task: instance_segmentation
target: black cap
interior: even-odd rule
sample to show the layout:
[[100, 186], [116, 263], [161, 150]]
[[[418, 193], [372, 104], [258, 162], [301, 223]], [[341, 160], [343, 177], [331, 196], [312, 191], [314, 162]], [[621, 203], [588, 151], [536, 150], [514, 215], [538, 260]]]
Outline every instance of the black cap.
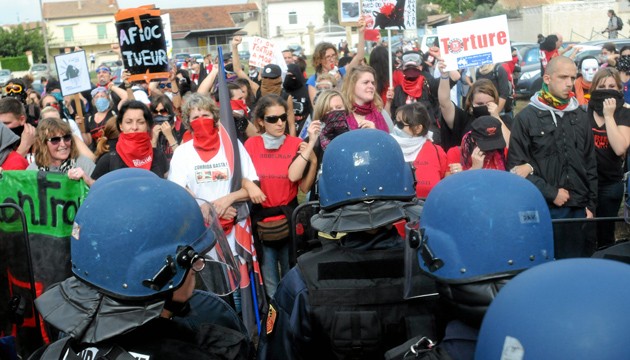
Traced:
[[262, 77], [265, 78], [276, 78], [280, 77], [282, 72], [280, 67], [278, 65], [274, 64], [267, 64], [263, 69], [262, 73]]
[[501, 126], [502, 126], [500, 121], [494, 117], [486, 115], [478, 118], [472, 122], [472, 135], [481, 151], [499, 150], [506, 148], [506, 143], [503, 137]]

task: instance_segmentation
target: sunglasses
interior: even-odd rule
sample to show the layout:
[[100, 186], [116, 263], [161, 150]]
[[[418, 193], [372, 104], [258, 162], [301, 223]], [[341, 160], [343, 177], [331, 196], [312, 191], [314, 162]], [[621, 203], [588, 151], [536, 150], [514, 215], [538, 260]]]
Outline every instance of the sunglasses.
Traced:
[[404, 129], [406, 127], [411, 126], [408, 124], [406, 124], [400, 121], [396, 123], [396, 126], [400, 129]]
[[165, 109], [161, 109], [163, 110], [155, 110], [153, 113], [153, 114], [167, 116], [169, 115], [169, 112]]
[[58, 106], [58, 102], [49, 102], [51, 103], [47, 103], [43, 104], [43, 107], [50, 107], [48, 106], [54, 107]]
[[12, 84], [14, 85], [7, 85], [5, 88], [5, 92], [8, 93], [21, 93], [23, 89], [21, 85], [17, 84]]
[[160, 90], [161, 89], [167, 88], [170, 89], [172, 88], [172, 84], [170, 83], [160, 83], [159, 86]]
[[96, 73], [98, 74], [102, 72], [112, 73], [111, 72], [111, 70], [105, 67], [101, 67], [96, 69]]
[[71, 134], [67, 134], [63, 136], [59, 136], [48, 138], [46, 140], [53, 145], [58, 145], [63, 139], [64, 143], [68, 143], [71, 142], [72, 138], [72, 136]]
[[285, 114], [277, 115], [264, 116], [264, 121], [271, 124], [274, 124], [278, 122], [278, 120], [285, 122], [287, 121], [288, 117], [287, 113], [283, 113]]

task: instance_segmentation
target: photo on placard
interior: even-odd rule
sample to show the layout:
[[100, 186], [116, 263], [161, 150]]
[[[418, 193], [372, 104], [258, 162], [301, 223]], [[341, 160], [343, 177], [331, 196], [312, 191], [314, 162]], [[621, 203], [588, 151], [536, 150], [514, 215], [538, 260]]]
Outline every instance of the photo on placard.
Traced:
[[351, 26], [357, 26], [361, 13], [361, 4], [360, 0], [339, 0], [339, 21], [340, 25]]
[[85, 51], [78, 51], [70, 53], [55, 56], [55, 63], [63, 96], [67, 96], [91, 89], [90, 75], [88, 68], [87, 59]]

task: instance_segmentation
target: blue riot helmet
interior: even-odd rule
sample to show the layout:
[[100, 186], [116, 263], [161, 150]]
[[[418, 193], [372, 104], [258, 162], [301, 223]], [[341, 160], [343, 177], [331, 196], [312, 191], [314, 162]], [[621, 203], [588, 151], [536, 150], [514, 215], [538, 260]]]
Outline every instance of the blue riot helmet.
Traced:
[[630, 317], [627, 303], [630, 296], [630, 265], [612, 260], [577, 258], [560, 260], [534, 267], [514, 277], [498, 294], [490, 306], [483, 320], [477, 343], [475, 359], [494, 359], [627, 359], [629, 355], [627, 341], [630, 330]]
[[377, 200], [409, 200], [415, 197], [414, 178], [410, 166], [406, 164], [400, 147], [393, 138], [383, 131], [371, 129], [362, 129], [341, 134], [330, 142], [323, 156], [321, 174], [318, 183], [321, 209], [329, 210], [347, 204], [363, 201]]
[[539, 190], [529, 181], [508, 172], [493, 170], [470, 170], [444, 179], [433, 188], [426, 200], [420, 222], [420, 244], [417, 255], [422, 270], [442, 282], [453, 283], [464, 283], [513, 275], [528, 268], [553, 260], [554, 248], [552, 224], [547, 204]]
[[[78, 210], [72, 232], [71, 247], [72, 269], [75, 276], [113, 298], [128, 300], [150, 299], [179, 288], [189, 270], [198, 271], [203, 281], [227, 275], [226, 282], [238, 287], [238, 270], [225, 236], [213, 212], [208, 217], [210, 226], [206, 226], [202, 212], [196, 200], [182, 187], [172, 182], [156, 177], [130, 177], [107, 183], [88, 196]], [[225, 265], [221, 274], [202, 274], [210, 268], [216, 271], [218, 262]]]
[[134, 177], [149, 178], [159, 178], [156, 174], [151, 171], [147, 171], [146, 169], [138, 168], [121, 168], [109, 172], [105, 174], [93, 183], [88, 194], [92, 194], [98, 190], [102, 186], [111, 182], [130, 178]]
[[314, 228], [325, 233], [348, 232], [357, 232], [378, 228], [404, 218], [409, 219], [420, 217], [421, 208], [415, 200], [414, 177], [411, 168], [405, 161], [400, 147], [394, 139], [385, 132], [372, 129], [362, 129], [342, 134], [331, 141], [323, 157], [321, 173], [319, 180], [319, 191], [321, 211], [310, 219]]

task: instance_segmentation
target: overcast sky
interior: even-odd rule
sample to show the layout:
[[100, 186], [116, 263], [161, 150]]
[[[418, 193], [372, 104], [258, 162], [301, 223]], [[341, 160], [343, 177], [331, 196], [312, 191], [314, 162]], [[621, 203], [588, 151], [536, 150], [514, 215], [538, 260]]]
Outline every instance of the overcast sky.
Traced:
[[[13, 24], [41, 20], [41, 13], [39, 4], [39, 0], [0, 0], [0, 25]], [[149, 4], [154, 4], [159, 8], [171, 8], [194, 7], [212, 5], [237, 4], [243, 4], [247, 0], [213, 0], [209, 1], [199, 0], [118, 0], [118, 4], [120, 8], [125, 8], [136, 7]], [[43, 3], [48, 2], [58, 2], [59, 0], [42, 0]], [[108, 0], [99, 0], [103, 2]], [[62, 1], [70, 1], [68, 0], [60, 0]]]

